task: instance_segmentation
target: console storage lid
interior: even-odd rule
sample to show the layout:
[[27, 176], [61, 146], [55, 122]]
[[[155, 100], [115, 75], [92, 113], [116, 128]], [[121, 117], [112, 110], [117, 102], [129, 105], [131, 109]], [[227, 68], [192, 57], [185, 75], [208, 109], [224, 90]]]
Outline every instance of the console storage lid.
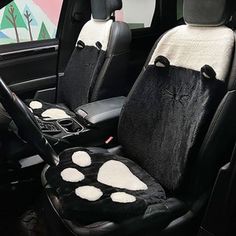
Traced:
[[93, 103], [89, 103], [81, 106], [76, 109], [75, 112], [79, 119], [83, 119], [87, 122], [94, 125], [105, 123], [112, 120], [118, 120], [122, 108], [126, 98], [124, 97], [113, 97], [115, 98], [111, 98], [94, 102]]

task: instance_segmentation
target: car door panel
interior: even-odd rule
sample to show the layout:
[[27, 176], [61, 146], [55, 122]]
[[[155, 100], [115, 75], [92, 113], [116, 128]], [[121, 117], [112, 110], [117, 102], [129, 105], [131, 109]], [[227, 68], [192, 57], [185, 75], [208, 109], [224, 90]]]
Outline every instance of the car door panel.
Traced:
[[[15, 0], [11, 1], [6, 0], [0, 5], [1, 9], [0, 36], [1, 40], [0, 47], [0, 75], [7, 84], [22, 98], [32, 98], [38, 90], [49, 88], [56, 87], [57, 75], [57, 64], [59, 52], [59, 40], [60, 36], [58, 30], [63, 23], [63, 19], [59, 20], [60, 12], [66, 11], [68, 5], [68, 1], [59, 0], [51, 5], [50, 3], [32, 2]], [[15, 17], [16, 20], [15, 27], [11, 20]], [[29, 37], [29, 33], [31, 33], [31, 40]], [[17, 35], [22, 38], [17, 39]], [[11, 13], [11, 9], [13, 9], [12, 15]], [[14, 27], [16, 32], [14, 34]]]
[[34, 45], [31, 43], [24, 48], [16, 48], [12, 49], [7, 52], [1, 51], [0, 56], [0, 73], [5, 82], [12, 88], [15, 92], [24, 97], [32, 97], [34, 93], [38, 90], [56, 86], [57, 68], [58, 46], [58, 40], [50, 40], [50, 42], [44, 42], [38, 43], [38, 42]]
[[[72, 52], [79, 33], [84, 24], [90, 19], [90, 1], [84, 0], [69, 0], [71, 1], [64, 0], [62, 6], [59, 22], [57, 28], [56, 38], [48, 40], [44, 40], [10, 44], [4, 45], [0, 45], [0, 75], [9, 86], [15, 92], [22, 98], [33, 98], [38, 91], [57, 87], [58, 72], [63, 73], [66, 65]], [[57, 1], [62, 3], [62, 0]], [[50, 9], [50, 4], [47, 5]], [[7, 0], [6, 3], [11, 2]], [[4, 5], [0, 5], [1, 8]]]

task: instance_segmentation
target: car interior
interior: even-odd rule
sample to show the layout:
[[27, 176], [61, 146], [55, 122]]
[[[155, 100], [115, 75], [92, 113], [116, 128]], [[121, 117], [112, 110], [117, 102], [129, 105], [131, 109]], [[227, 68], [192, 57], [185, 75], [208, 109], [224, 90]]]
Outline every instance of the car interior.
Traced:
[[[48, 14], [42, 13], [41, 25], [38, 17], [40, 6], [46, 6], [41, 0], [29, 0], [27, 6], [18, 0], [5, 0], [0, 3], [0, 188], [1, 195], [0, 214], [0, 235], [6, 236], [19, 235], [25, 236], [72, 235], [84, 236], [111, 235], [209, 236], [236, 235], [235, 221], [236, 217], [236, 114], [234, 109], [236, 105], [236, 3], [232, 0], [150, 0], [146, 1], [118, 0], [56, 0], [49, 3]], [[57, 7], [57, 21], [50, 9]], [[28, 41], [20, 37], [30, 37]]]

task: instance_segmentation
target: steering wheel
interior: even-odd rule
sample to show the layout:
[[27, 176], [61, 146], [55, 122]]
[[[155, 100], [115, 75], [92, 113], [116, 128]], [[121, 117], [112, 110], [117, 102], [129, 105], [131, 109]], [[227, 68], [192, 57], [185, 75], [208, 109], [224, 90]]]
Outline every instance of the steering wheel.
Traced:
[[26, 106], [22, 100], [18, 98], [16, 94], [11, 91], [0, 77], [0, 101], [5, 109], [9, 114], [16, 125], [17, 126], [20, 137], [28, 143], [34, 146], [38, 152], [38, 153], [47, 164], [52, 165], [56, 165], [60, 162], [58, 156], [49, 143], [41, 131], [34, 116], [27, 106]]

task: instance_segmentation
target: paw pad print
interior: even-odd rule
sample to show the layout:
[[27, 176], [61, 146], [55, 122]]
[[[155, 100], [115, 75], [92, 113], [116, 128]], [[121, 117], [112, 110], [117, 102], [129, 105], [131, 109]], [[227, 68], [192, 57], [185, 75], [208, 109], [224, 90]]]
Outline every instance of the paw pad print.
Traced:
[[[102, 165], [98, 171], [97, 176], [97, 182], [106, 185], [110, 187], [122, 189], [124, 190], [121, 192], [115, 192], [110, 195], [111, 200], [116, 203], [131, 203], [136, 201], [136, 197], [131, 194], [126, 193], [125, 190], [133, 191], [146, 190], [148, 189], [147, 185], [131, 172], [129, 168], [123, 163], [119, 161], [115, 160], [109, 160]], [[103, 191], [96, 186], [81, 186], [75, 189], [75, 194], [80, 198], [89, 201], [93, 202], [99, 200], [103, 195]], [[66, 168], [61, 172], [61, 176], [64, 181], [74, 183], [79, 182], [85, 179], [86, 177], [83, 173], [74, 168]], [[90, 156], [87, 152], [83, 151], [78, 151], [73, 153], [71, 158], [73, 163], [77, 165], [82, 168], [84, 168], [92, 166], [92, 160]]]
[[[55, 120], [62, 119], [71, 118], [64, 110], [57, 108], [50, 108], [43, 111], [41, 115], [44, 120]], [[41, 102], [37, 101], [31, 101], [29, 105], [29, 109], [34, 113], [34, 111], [39, 110], [43, 108], [43, 104]]]

